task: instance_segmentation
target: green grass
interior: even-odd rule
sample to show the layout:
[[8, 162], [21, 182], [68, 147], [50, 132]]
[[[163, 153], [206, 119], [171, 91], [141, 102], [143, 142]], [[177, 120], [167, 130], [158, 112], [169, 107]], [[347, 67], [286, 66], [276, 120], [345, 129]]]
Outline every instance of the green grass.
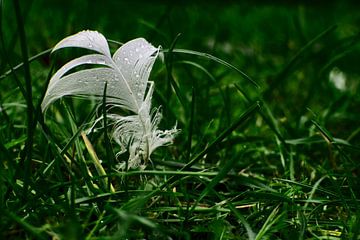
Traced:
[[[139, 2], [128, 4], [109, 1], [100, 6], [86, 1], [0, 1], [0, 161], [0, 239], [360, 239], [360, 183], [359, 179], [360, 135], [360, 58], [360, 18], [356, 2], [330, 2], [325, 5], [248, 4], [167, 4]], [[172, 145], [155, 151], [146, 170], [119, 171], [115, 164], [128, 158], [126, 154], [115, 156], [120, 149], [110, 138], [111, 127], [104, 117], [104, 128], [84, 135], [94, 117], [104, 114], [104, 107], [97, 108], [94, 101], [66, 98], [58, 101], [43, 115], [39, 108], [49, 80], [59, 66], [78, 53], [73, 49], [50, 55], [50, 48], [63, 38], [84, 29], [94, 29], [109, 37], [111, 49], [115, 51], [119, 43], [140, 36], [163, 48], [164, 63], [158, 60], [150, 77], [155, 83], [154, 106], [162, 105], [164, 117], [160, 128], [170, 128], [176, 122], [181, 131]], [[338, 89], [330, 80], [330, 73], [340, 72], [346, 77], [345, 90]]]

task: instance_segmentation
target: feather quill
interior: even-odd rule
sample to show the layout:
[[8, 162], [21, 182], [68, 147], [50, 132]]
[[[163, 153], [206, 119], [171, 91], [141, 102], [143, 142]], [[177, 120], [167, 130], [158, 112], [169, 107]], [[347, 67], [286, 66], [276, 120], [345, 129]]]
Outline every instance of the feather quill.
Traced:
[[[154, 83], [148, 79], [154, 63], [160, 51], [142, 38], [131, 40], [123, 45], [111, 56], [108, 44], [104, 36], [96, 31], [83, 31], [66, 38], [61, 41], [54, 47], [53, 51], [70, 47], [77, 47], [92, 50], [94, 53], [79, 57], [67, 63], [56, 72], [51, 79], [41, 106], [44, 112], [55, 101], [64, 96], [76, 96], [83, 97], [94, 96], [97, 100], [101, 100], [105, 84], [107, 82], [106, 100], [114, 108], [128, 109], [132, 114], [126, 116], [110, 113], [106, 116], [114, 123], [113, 138], [121, 147], [120, 153], [129, 151], [128, 168], [144, 167], [152, 152], [158, 147], [170, 144], [178, 131], [175, 126], [172, 130], [159, 130], [158, 125], [162, 117], [159, 108], [151, 109], [151, 100], [154, 89]], [[66, 74], [80, 65], [97, 65], [97, 68], [85, 69]], [[121, 167], [124, 168], [125, 164], [121, 162]]]

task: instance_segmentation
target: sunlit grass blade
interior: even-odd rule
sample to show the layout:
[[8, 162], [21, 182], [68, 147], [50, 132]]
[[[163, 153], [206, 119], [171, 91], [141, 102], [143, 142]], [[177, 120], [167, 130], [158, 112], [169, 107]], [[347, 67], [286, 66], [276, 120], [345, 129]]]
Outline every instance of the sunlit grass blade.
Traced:
[[[107, 174], [100, 161], [91, 143], [85, 134], [85, 133], [82, 132], [81, 135], [84, 141], [86, 147], [89, 153], [93, 163], [100, 177], [101, 176], [107, 176]], [[102, 180], [104, 189], [108, 187], [109, 185], [110, 189], [109, 187], [110, 192], [115, 192], [115, 190], [111, 183], [109, 183], [109, 179], [107, 178], [101, 178], [100, 180], [101, 182]]]
[[269, 231], [273, 231], [275, 232], [276, 230], [274, 226], [277, 222], [281, 220], [282, 216], [283, 213], [278, 214], [279, 210], [279, 206], [278, 206], [276, 207], [275, 207], [268, 217], [260, 230], [256, 236], [255, 240], [259, 240], [264, 239], [264, 238]]

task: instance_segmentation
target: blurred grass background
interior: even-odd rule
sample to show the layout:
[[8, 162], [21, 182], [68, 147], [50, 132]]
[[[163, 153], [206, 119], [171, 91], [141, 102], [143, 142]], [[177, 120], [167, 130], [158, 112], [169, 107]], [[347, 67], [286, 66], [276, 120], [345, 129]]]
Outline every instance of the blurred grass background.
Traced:
[[[156, 101], [164, 106], [164, 125], [171, 126], [177, 121], [182, 132], [170, 150], [158, 150], [154, 157], [156, 165], [163, 160], [184, 163], [188, 159], [187, 152], [188, 136], [192, 136], [191, 155], [199, 152], [243, 113], [250, 103], [259, 100], [263, 103], [261, 112], [204, 157], [199, 163], [201, 169], [220, 170], [228, 162], [238, 160], [230, 173], [237, 175], [222, 179], [215, 189], [236, 206], [245, 207], [242, 213], [260, 238], [262, 233], [270, 239], [308, 238], [321, 239], [359, 239], [359, 196], [360, 96], [359, 92], [360, 72], [360, 8], [357, 1], [332, 1], [292, 2], [282, 1], [270, 4], [266, 1], [223, 2], [121, 1], [51, 1], [20, 1], [29, 56], [33, 56], [52, 47], [65, 37], [86, 29], [99, 31], [109, 39], [124, 42], [142, 36], [153, 44], [168, 49], [179, 34], [175, 47], [209, 53], [234, 65], [251, 77], [260, 87], [256, 88], [233, 71], [205, 58], [176, 54], [165, 63], [173, 61], [173, 75], [184, 101], [168, 88], [166, 72], [158, 63], [153, 74], [157, 91]], [[114, 215], [123, 216], [125, 212], [104, 207], [101, 198], [79, 194], [77, 200], [95, 202], [97, 207], [67, 206], [66, 200], [73, 176], [67, 173], [59, 160], [52, 174], [42, 176], [51, 159], [56, 159], [49, 146], [49, 142], [38, 129], [35, 134], [34, 154], [30, 187], [37, 192], [31, 199], [19, 199], [21, 171], [18, 165], [26, 137], [26, 103], [14, 79], [10, 76], [0, 78], [0, 143], [7, 150], [1, 149], [3, 185], [1, 196], [2, 202], [9, 210], [2, 219], [2, 237], [42, 238], [45, 231], [48, 236], [58, 236], [49, 232], [80, 239], [79, 233], [92, 231], [97, 235], [113, 234]], [[232, 208], [216, 210], [226, 221], [213, 221], [213, 215], [195, 214], [195, 220], [180, 211], [178, 216], [186, 215], [181, 228], [167, 219], [172, 217], [170, 207], [178, 207], [172, 200], [162, 196], [165, 200], [156, 206], [159, 210], [151, 210], [142, 215], [169, 227], [169, 235], [181, 230], [185, 232], [183, 238], [208, 238], [221, 239], [223, 228], [230, 222], [223, 239], [246, 239], [244, 227], [234, 228], [238, 215], [221, 212]], [[9, 68], [8, 62], [14, 66], [22, 62], [18, 31], [12, 1], [1, 1], [3, 52], [0, 62], [0, 74], [5, 73]], [[54, 58], [45, 54], [30, 64], [34, 106], [41, 98]], [[65, 146], [74, 133], [65, 110], [60, 110], [49, 117], [51, 127], [58, 145]], [[171, 196], [182, 203], [199, 197], [211, 179], [199, 179], [195, 181], [184, 179], [175, 187], [181, 196]], [[79, 126], [91, 109], [88, 103], [81, 102], [75, 108], [75, 123]], [[148, 177], [149, 184], [141, 183], [136, 179], [130, 180], [128, 188], [148, 191], [149, 186], [160, 179]], [[95, 135], [89, 136], [100, 156], [104, 156], [103, 138]], [[73, 214], [79, 218], [69, 230], [60, 222]], [[204, 202], [205, 206], [221, 202], [211, 190]], [[114, 208], [129, 204], [131, 197], [124, 195], [123, 199], [110, 206]], [[189, 122], [192, 99], [196, 99], [194, 123]], [[56, 66], [63, 64], [70, 54], [66, 52], [55, 61]], [[148, 221], [131, 216], [133, 220], [152, 227]], [[206, 71], [191, 67], [193, 63], [200, 64]], [[22, 71], [18, 70], [19, 79], [23, 81]], [[153, 240], [157, 235], [145, 232]], [[97, 227], [107, 225], [105, 232]], [[129, 236], [138, 236], [132, 229]], [[28, 223], [41, 228], [34, 230]], [[157, 231], [167, 232], [161, 226]], [[26, 212], [35, 211], [30, 217]], [[314, 202], [305, 202], [314, 197]], [[84, 191], [80, 185], [78, 192]], [[320, 193], [313, 195], [318, 188]], [[113, 44], [112, 51], [118, 46]]]

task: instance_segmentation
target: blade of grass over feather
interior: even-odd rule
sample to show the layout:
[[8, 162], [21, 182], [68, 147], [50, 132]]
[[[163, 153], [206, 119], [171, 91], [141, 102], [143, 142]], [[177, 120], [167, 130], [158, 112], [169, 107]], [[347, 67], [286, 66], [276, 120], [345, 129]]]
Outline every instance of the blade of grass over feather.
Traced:
[[[113, 160], [115, 156], [114, 155], [112, 151], [111, 145], [107, 130], [108, 126], [107, 116], [106, 107], [106, 95], [107, 87], [107, 83], [106, 81], [104, 88], [103, 98], [102, 109], [103, 123], [104, 127], [104, 131], [105, 147], [107, 160], [109, 163], [109, 170], [111, 171], [114, 165]], [[114, 191], [114, 189], [111, 183], [111, 179], [108, 179], [108, 187], [109, 191]]]

